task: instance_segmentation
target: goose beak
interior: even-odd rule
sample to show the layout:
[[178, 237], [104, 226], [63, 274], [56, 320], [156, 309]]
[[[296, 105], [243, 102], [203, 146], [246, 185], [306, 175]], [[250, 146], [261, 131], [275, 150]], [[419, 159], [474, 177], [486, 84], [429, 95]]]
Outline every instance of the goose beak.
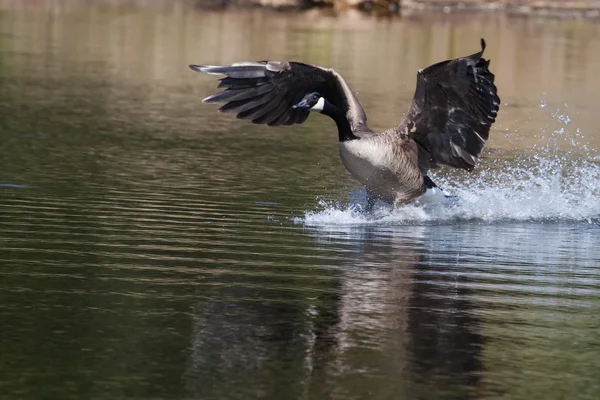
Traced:
[[304, 109], [309, 108], [308, 102], [304, 99], [303, 98], [300, 102], [295, 105], [292, 106], [292, 108], [297, 109]]

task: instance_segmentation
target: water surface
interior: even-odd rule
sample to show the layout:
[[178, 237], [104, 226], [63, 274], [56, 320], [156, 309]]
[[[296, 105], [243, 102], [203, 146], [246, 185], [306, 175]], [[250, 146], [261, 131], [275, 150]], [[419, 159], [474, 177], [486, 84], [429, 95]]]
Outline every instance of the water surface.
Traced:
[[[350, 14], [338, 17], [257, 12], [202, 13], [178, 7], [82, 6], [70, 1], [56, 6], [3, 1], [0, 9], [0, 398], [44, 398], [351, 399], [551, 399], [599, 397], [600, 301], [600, 179], [597, 95], [600, 90], [600, 26], [594, 22], [513, 18], [487, 14], [379, 19]], [[268, 128], [238, 121], [199, 101], [215, 90], [215, 78], [192, 73], [186, 64], [268, 59], [295, 59], [337, 68], [357, 91], [373, 129], [385, 129], [399, 121], [411, 102], [416, 70], [438, 60], [476, 52], [480, 36], [486, 38], [503, 105], [480, 166], [473, 172], [437, 171], [434, 179], [463, 200], [452, 208], [409, 207], [393, 212], [382, 206], [368, 219], [360, 211], [365, 195], [340, 164], [331, 121], [315, 116], [299, 127]]]

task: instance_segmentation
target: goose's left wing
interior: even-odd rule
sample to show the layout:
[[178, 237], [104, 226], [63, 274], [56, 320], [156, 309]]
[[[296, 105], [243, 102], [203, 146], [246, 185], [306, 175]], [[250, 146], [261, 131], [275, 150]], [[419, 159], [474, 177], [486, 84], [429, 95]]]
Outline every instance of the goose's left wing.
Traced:
[[270, 126], [301, 124], [309, 117], [309, 110], [293, 108], [306, 94], [317, 92], [345, 113], [350, 124], [355, 129], [363, 129], [366, 125], [366, 116], [363, 109], [347, 83], [342, 76], [332, 69], [327, 69], [314, 65], [295, 62], [261, 61], [263, 62], [241, 62], [223, 66], [190, 65], [191, 69], [198, 72], [217, 75], [224, 75], [218, 87], [226, 89], [204, 99], [204, 103], [225, 103], [219, 110], [223, 112], [236, 114], [237, 118], [251, 121], [257, 124], [266, 124]]
[[437, 167], [442, 164], [471, 171], [477, 163], [485, 143], [489, 136], [490, 129], [496, 118], [500, 102], [494, 82], [494, 76], [488, 69], [490, 61], [482, 58], [486, 42], [481, 38], [481, 51], [470, 56], [440, 62], [419, 71], [417, 78], [417, 85], [412, 105], [405, 119], [400, 126], [404, 132], [419, 145], [419, 164], [423, 171]]

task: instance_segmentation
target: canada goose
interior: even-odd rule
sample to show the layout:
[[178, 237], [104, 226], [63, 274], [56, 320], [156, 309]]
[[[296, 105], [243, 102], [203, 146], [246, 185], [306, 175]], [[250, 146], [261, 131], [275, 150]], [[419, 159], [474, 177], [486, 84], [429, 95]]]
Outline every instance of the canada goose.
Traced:
[[271, 126], [301, 124], [308, 118], [310, 111], [317, 111], [330, 117], [337, 125], [341, 161], [354, 178], [365, 185], [369, 209], [377, 199], [400, 206], [436, 191], [436, 186], [427, 175], [428, 170], [444, 165], [471, 171], [477, 163], [497, 114], [500, 102], [494, 82], [494, 76], [488, 69], [490, 61], [482, 58], [486, 42], [481, 38], [481, 51], [469, 56], [440, 62], [418, 71], [416, 88], [412, 104], [401, 124], [381, 133], [375, 133], [368, 127], [366, 114], [351, 89], [342, 76], [332, 69], [296, 62], [263, 61], [259, 62], [240, 62], [225, 66], [189, 65], [192, 70], [209, 74], [224, 75], [218, 87], [226, 90], [205, 98], [203, 103], [226, 103], [218, 111], [236, 114], [237, 118]]

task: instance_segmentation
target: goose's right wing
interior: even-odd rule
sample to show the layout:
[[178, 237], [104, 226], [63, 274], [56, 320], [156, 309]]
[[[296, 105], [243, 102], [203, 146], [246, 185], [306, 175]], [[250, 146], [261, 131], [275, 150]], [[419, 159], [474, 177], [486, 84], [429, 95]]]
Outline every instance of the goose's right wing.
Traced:
[[498, 112], [500, 101], [494, 81], [494, 76], [488, 69], [490, 61], [482, 58], [486, 43], [481, 38], [481, 51], [469, 56], [441, 62], [428, 67], [418, 73], [416, 89], [412, 105], [403, 124], [408, 132], [408, 136], [414, 139], [420, 146], [419, 155], [420, 165], [423, 170], [436, 167], [442, 164], [471, 171], [478, 161]]
[[262, 61], [264, 62], [243, 62], [225, 66], [190, 65], [191, 70], [209, 74], [224, 75], [218, 87], [226, 90], [203, 99], [204, 103], [225, 103], [219, 110], [223, 112], [234, 113], [238, 119], [250, 120], [254, 123], [272, 126], [301, 124], [308, 118], [309, 110], [291, 108], [307, 94], [317, 92], [331, 103], [345, 112], [352, 127], [356, 129], [366, 125], [366, 117], [364, 111], [344, 79], [334, 70], [312, 65], [294, 62]]

